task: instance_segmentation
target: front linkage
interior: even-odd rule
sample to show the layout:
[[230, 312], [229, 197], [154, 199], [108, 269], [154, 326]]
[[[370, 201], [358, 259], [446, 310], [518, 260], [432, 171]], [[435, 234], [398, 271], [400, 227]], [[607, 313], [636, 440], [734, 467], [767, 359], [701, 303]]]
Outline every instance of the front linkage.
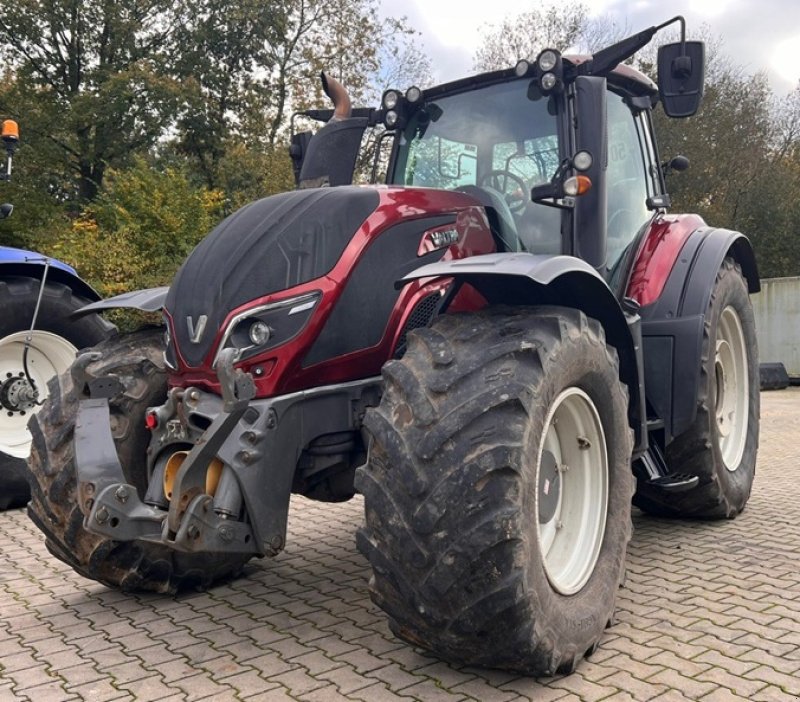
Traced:
[[[223, 398], [196, 388], [171, 388], [164, 404], [147, 412], [147, 423], [152, 432], [148, 455], [149, 486], [143, 499], [125, 477], [112, 436], [109, 399], [121, 390], [121, 382], [113, 376], [88, 381], [81, 370], [94, 360], [95, 353], [82, 354], [72, 369], [75, 386], [88, 387], [91, 397], [80, 401], [75, 430], [75, 457], [79, 498], [86, 530], [119, 541], [148, 540], [182, 552], [235, 553], [273, 557], [284, 547], [288, 507], [296, 463], [302, 449], [329, 423], [331, 431], [359, 430], [366, 407], [378, 404], [381, 380], [373, 378], [255, 401], [255, 385], [250, 374], [234, 368], [237, 350], [227, 349], [220, 354], [217, 369]], [[243, 502], [250, 521], [238, 521]]]

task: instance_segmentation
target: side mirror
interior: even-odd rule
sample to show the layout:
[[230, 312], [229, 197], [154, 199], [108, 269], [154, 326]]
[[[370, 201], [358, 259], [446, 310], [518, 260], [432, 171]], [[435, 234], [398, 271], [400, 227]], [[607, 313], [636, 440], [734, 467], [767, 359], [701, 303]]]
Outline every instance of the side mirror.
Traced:
[[703, 42], [695, 41], [687, 41], [660, 46], [658, 53], [658, 79], [659, 93], [665, 112], [669, 117], [682, 118], [694, 115], [699, 108], [703, 93], [705, 66], [705, 51]]

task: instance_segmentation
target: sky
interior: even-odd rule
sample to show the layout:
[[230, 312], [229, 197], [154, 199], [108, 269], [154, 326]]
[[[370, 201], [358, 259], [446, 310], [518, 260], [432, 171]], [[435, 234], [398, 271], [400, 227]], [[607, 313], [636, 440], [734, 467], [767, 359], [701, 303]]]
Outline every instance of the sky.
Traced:
[[[627, 27], [632, 33], [660, 23], [681, 13], [687, 20], [687, 38], [694, 38], [692, 33], [706, 24], [712, 35], [722, 37], [722, 51], [750, 74], [766, 69], [775, 94], [784, 95], [796, 87], [800, 78], [800, 2], [794, 0], [672, 0], [583, 0], [592, 15], [610, 15], [620, 26]], [[472, 72], [473, 56], [487, 27], [536, 5], [519, 0], [408, 0], [401, 5], [383, 0], [383, 11], [394, 16], [405, 14], [411, 25], [421, 32], [421, 41], [432, 61], [436, 82], [450, 81]]]

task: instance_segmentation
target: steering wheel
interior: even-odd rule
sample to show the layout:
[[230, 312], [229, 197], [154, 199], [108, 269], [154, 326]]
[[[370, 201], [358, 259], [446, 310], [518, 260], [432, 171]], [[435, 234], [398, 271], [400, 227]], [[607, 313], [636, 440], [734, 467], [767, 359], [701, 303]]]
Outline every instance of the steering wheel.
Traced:
[[529, 189], [524, 180], [520, 177], [506, 170], [491, 170], [482, 176], [478, 185], [491, 188], [501, 193], [504, 197], [512, 213], [519, 214], [524, 210], [529, 198], [528, 193]]

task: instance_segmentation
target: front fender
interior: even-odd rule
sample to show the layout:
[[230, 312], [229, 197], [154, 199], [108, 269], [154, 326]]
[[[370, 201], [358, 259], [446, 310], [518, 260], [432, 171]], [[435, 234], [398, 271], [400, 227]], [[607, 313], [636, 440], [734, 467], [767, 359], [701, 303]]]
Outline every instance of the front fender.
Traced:
[[125, 293], [89, 304], [79, 309], [71, 315], [75, 318], [88, 314], [111, 309], [135, 309], [147, 312], [157, 312], [163, 308], [169, 288], [164, 286]]
[[643, 370], [641, 359], [640, 320], [634, 310], [624, 311], [616, 297], [604, 279], [588, 263], [575, 257], [560, 255], [539, 255], [527, 253], [497, 253], [450, 261], [443, 261], [423, 266], [411, 272], [395, 284], [400, 287], [411, 281], [426, 278], [442, 277], [453, 278], [457, 284], [468, 283], [484, 296], [490, 304], [531, 305], [556, 305], [579, 309], [602, 324], [609, 344], [615, 347], [619, 357], [621, 379], [628, 385], [630, 401], [630, 422], [636, 433], [635, 453], [644, 450], [647, 441]]

